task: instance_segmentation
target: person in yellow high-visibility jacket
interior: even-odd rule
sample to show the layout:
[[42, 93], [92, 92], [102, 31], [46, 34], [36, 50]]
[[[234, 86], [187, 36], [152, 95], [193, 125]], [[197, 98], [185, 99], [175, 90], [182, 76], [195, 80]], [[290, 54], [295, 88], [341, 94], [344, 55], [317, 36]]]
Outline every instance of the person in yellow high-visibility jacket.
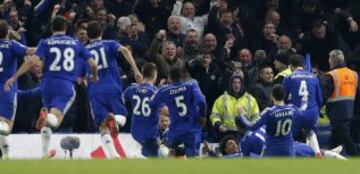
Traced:
[[235, 122], [235, 118], [239, 115], [237, 107], [242, 106], [247, 113], [248, 119], [253, 122], [259, 119], [259, 108], [256, 99], [251, 95], [245, 91], [245, 87], [243, 84], [243, 74], [235, 72], [232, 76], [229, 81], [229, 88], [224, 94], [217, 98], [213, 106], [211, 115], [210, 119], [213, 125], [220, 133], [220, 138], [228, 134], [237, 135], [238, 130]]

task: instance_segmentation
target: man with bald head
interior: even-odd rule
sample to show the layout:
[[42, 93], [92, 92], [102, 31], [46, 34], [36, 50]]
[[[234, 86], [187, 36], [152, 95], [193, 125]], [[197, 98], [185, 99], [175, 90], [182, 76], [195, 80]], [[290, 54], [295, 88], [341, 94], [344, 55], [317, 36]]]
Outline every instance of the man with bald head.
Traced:
[[231, 49], [232, 45], [233, 47], [233, 41], [231, 46], [229, 43], [227, 44], [223, 47], [220, 46], [216, 37], [213, 33], [207, 33], [203, 38], [203, 39], [202, 43], [205, 48], [210, 50], [213, 55], [214, 55], [215, 59], [213, 60], [214, 62], [220, 69], [225, 70], [227, 65], [229, 62], [229, 55], [227, 51], [227, 49]]
[[168, 29], [167, 36], [167, 40], [171, 41], [175, 43], [177, 47], [182, 47], [185, 39], [185, 34], [181, 32], [181, 30], [182, 24], [179, 16], [170, 16], [168, 19], [167, 23]]
[[247, 88], [248, 89], [252, 87], [256, 82], [257, 78], [259, 75], [259, 71], [257, 67], [256, 67], [254, 63], [252, 54], [249, 49], [245, 48], [239, 51], [239, 60], [241, 63], [241, 68], [244, 73], [245, 79], [245, 84]]
[[272, 49], [269, 54], [268, 61], [272, 64], [277, 57], [281, 54], [286, 54], [291, 55], [295, 53], [297, 51], [293, 48], [292, 47], [292, 42], [289, 36], [285, 35], [281, 35], [278, 40], [277, 42], [277, 46]]

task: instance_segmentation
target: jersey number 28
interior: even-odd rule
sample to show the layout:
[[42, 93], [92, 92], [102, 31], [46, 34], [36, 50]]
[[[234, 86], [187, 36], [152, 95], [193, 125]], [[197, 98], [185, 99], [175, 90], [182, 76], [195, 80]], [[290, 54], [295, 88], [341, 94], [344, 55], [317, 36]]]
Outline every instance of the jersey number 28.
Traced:
[[[69, 72], [73, 71], [75, 66], [74, 61], [75, 52], [73, 48], [66, 48], [62, 53], [60, 49], [56, 47], [52, 47], [51, 49], [50, 47], [50, 53], [51, 53], [55, 54], [55, 58], [53, 62], [51, 63], [50, 67], [50, 71], [61, 71], [63, 66], [63, 68], [64, 70], [68, 72]], [[62, 61], [62, 66], [60, 65], [59, 65], [62, 58], [64, 58], [63, 63]]]

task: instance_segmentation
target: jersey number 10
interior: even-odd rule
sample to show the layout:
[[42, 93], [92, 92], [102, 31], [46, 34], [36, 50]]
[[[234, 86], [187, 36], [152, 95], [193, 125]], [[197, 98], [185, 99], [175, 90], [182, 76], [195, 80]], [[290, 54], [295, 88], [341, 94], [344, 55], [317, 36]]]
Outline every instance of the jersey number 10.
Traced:
[[277, 123], [277, 127], [275, 136], [277, 137], [280, 136], [285, 136], [289, 134], [291, 130], [292, 122], [292, 120], [291, 119], [287, 119], [285, 120], [279, 120]]

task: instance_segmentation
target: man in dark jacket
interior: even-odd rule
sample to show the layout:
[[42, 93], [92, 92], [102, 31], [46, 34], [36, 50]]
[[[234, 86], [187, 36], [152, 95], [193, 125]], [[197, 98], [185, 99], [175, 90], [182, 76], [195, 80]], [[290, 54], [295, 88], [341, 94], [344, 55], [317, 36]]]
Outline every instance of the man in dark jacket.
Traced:
[[326, 107], [332, 129], [330, 139], [330, 148], [335, 147], [339, 145], [344, 145], [347, 153], [352, 156], [355, 155], [359, 155], [358, 149], [350, 136], [350, 123], [354, 115], [355, 99], [356, 94], [360, 92], [357, 73], [347, 68], [344, 60], [344, 54], [339, 50], [332, 50], [329, 54], [330, 57], [329, 60], [331, 71], [327, 73], [326, 80], [327, 82], [323, 90], [325, 97], [325, 102], [327, 98], [327, 102]]
[[260, 74], [259, 79], [252, 90], [253, 91], [252, 93], [253, 95], [256, 99], [258, 103], [259, 107], [259, 108], [261, 111], [265, 109], [266, 107], [270, 107], [272, 104], [271, 105], [271, 100], [270, 98], [273, 86], [273, 84], [274, 74], [271, 66], [269, 65], [263, 65], [260, 70]]

